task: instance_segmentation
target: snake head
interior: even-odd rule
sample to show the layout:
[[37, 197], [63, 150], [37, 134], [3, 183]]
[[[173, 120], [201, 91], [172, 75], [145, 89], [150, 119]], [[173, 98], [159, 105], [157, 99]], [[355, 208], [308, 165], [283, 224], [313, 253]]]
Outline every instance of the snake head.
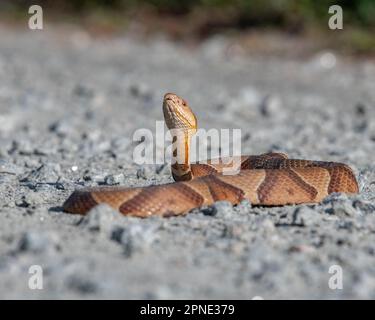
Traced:
[[197, 121], [196, 117], [191, 109], [185, 100], [175, 94], [171, 93], [165, 93], [163, 101], [163, 109], [164, 117], [166, 124], [169, 129], [181, 129], [192, 130], [195, 134], [197, 127]]

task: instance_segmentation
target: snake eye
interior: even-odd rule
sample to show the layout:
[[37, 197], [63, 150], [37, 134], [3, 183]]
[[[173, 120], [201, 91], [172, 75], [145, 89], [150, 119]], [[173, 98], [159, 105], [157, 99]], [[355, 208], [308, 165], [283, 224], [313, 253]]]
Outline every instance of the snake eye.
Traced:
[[182, 100], [182, 105], [184, 106], [188, 105], [187, 104], [185, 100]]

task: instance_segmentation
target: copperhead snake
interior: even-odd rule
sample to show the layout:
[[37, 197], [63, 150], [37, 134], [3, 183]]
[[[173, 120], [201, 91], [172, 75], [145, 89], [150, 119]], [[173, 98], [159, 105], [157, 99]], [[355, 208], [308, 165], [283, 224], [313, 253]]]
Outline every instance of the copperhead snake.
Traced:
[[[318, 203], [329, 194], [334, 192], [353, 193], [359, 193], [358, 184], [351, 168], [345, 164], [332, 162], [290, 159], [283, 153], [268, 153], [256, 156], [241, 156], [239, 160], [240, 172], [235, 175], [223, 175], [223, 170], [227, 164], [220, 160], [219, 163], [209, 160], [203, 164], [198, 162], [191, 165], [189, 158], [190, 139], [197, 129], [197, 119], [185, 100], [172, 93], [168, 93], [164, 95], [163, 106], [163, 111], [166, 124], [169, 129], [177, 129], [184, 137], [172, 152], [176, 161], [172, 165], [172, 175], [176, 182], [162, 185], [135, 188], [117, 187], [106, 187], [86, 188], [74, 191], [63, 205], [64, 212], [84, 214], [99, 203], [105, 203], [118, 210], [123, 214], [141, 217], [146, 217], [154, 215], [167, 216], [184, 214], [197, 207], [212, 205], [215, 201], [226, 200], [234, 205], [247, 198], [254, 205], [275, 206], [306, 203]], [[182, 148], [186, 151], [182, 160], [178, 159], [177, 152], [178, 148]], [[174, 142], [177, 136], [173, 136]]]

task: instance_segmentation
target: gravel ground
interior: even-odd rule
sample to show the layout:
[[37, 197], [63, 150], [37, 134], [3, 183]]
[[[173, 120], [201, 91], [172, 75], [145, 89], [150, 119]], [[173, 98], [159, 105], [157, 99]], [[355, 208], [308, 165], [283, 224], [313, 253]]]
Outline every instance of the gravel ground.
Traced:
[[[1, 26], [0, 36], [0, 298], [34, 298], [219, 299], [250, 299], [254, 297], [297, 299], [375, 298], [375, 65], [365, 61], [350, 61], [324, 53], [301, 60], [242, 54], [239, 46], [217, 36], [192, 49], [159, 38], [142, 43], [129, 37], [97, 40], [78, 30], [13, 31]], [[161, 100], [164, 92], [174, 92], [186, 98], [196, 113], [201, 128], [241, 128], [243, 154], [258, 154], [272, 150], [286, 152], [291, 157], [346, 162], [355, 168], [362, 191], [357, 196], [331, 195], [322, 204], [263, 208], [244, 202], [234, 208], [228, 202], [218, 202], [213, 207], [195, 211], [183, 217], [140, 219], [122, 216], [105, 205], [97, 206], [85, 217], [62, 213], [61, 205], [76, 187], [115, 184], [132, 187], [172, 182], [169, 167], [161, 165], [141, 166], [133, 163], [133, 133], [139, 128], [155, 129], [155, 120], [162, 120]], [[40, 265], [43, 269], [43, 290], [31, 290], [28, 286], [30, 265]], [[329, 267], [339, 265], [342, 269], [343, 289], [329, 289]]]

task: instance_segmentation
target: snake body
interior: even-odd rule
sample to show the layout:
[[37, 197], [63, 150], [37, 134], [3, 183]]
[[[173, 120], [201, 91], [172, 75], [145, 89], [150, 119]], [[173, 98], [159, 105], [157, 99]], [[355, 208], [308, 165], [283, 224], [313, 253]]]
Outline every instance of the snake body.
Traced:
[[237, 175], [223, 175], [223, 171], [230, 165], [223, 159], [211, 160], [204, 163], [190, 163], [189, 152], [191, 136], [197, 131], [197, 119], [185, 100], [172, 93], [164, 95], [163, 110], [166, 124], [172, 133], [174, 146], [172, 160], [172, 175], [176, 182], [162, 185], [135, 188], [117, 187], [105, 187], [87, 188], [74, 191], [62, 206], [65, 212], [84, 214], [99, 203], [106, 203], [126, 215], [145, 217], [156, 215], [167, 216], [183, 214], [197, 207], [212, 205], [215, 201], [226, 200], [235, 205], [246, 198], [254, 205], [281, 205], [319, 202], [332, 192], [359, 193], [358, 184], [351, 168], [345, 164], [332, 162], [290, 159], [283, 153], [270, 153], [254, 156], [243, 156], [236, 159], [240, 170]]

